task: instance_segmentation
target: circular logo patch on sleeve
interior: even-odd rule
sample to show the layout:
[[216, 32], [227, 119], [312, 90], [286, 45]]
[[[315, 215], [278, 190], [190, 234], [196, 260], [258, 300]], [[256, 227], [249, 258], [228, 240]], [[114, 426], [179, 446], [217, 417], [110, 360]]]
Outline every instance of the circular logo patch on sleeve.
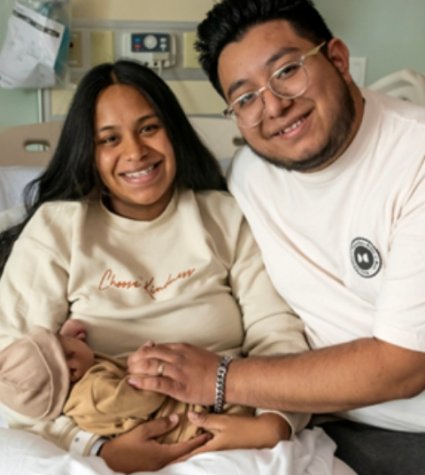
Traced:
[[357, 273], [361, 276], [366, 278], [370, 278], [376, 275], [381, 268], [382, 263], [380, 253], [370, 241], [364, 238], [355, 238], [351, 244], [350, 252], [352, 265]]

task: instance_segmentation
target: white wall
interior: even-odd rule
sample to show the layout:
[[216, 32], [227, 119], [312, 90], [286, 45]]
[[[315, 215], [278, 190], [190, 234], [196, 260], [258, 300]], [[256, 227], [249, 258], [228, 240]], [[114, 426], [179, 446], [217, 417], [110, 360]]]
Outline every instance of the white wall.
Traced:
[[366, 85], [398, 69], [411, 68], [425, 75], [425, 0], [315, 0], [315, 5], [320, 10], [335, 36], [340, 36], [348, 45], [353, 56], [367, 57]]
[[203, 18], [205, 13], [211, 8], [214, 2], [213, 0], [72, 0], [73, 15], [78, 18], [125, 20], [129, 20], [140, 19], [154, 21], [195, 21], [199, 22]]
[[[425, 75], [425, 0], [316, 0], [315, 3], [336, 35], [340, 36], [347, 42], [353, 56], [367, 57], [366, 85], [393, 71], [404, 68], [413, 68]], [[166, 21], [200, 21], [213, 4], [215, 0], [71, 0], [73, 14], [75, 18], [95, 19]], [[36, 121], [38, 116], [37, 95], [34, 91], [9, 91], [0, 89], [0, 126], [20, 124]], [[221, 102], [209, 85], [184, 83], [171, 85], [189, 112], [200, 108], [221, 109]], [[14, 0], [0, 0], [0, 42], [4, 38], [7, 22]]]
[[[71, 0], [73, 18], [89, 20], [122, 20], [199, 22], [213, 5], [214, 0]], [[11, 90], [0, 89], [0, 126], [23, 124], [37, 121], [39, 110], [37, 92], [33, 91]], [[207, 81], [180, 81], [180, 83], [170, 83], [188, 113], [199, 113], [202, 109], [217, 112], [223, 108], [222, 102]], [[0, 0], [0, 40], [2, 42], [7, 28], [7, 21], [15, 0]], [[56, 91], [54, 95], [55, 102], [54, 107], [61, 107], [65, 111], [70, 97], [69, 91]]]

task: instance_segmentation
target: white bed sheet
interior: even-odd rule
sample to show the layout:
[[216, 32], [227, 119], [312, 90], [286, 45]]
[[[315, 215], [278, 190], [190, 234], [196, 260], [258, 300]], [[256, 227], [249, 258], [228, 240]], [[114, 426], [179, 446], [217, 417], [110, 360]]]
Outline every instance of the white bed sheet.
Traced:
[[19, 206], [23, 204], [23, 192], [25, 185], [38, 176], [42, 171], [44, 167], [26, 166], [8, 166], [4, 167], [0, 166], [0, 211], [5, 210]]
[[0, 210], [0, 232], [5, 230], [16, 224], [25, 217], [25, 209], [23, 205], [16, 207], [4, 210]]
[[[254, 450], [237, 450], [200, 454], [184, 462], [170, 465], [156, 472], [137, 472], [142, 475], [209, 475], [213, 474], [228, 475], [353, 475], [354, 472], [334, 456], [335, 445], [320, 428], [305, 429], [293, 442], [281, 442], [272, 449]], [[109, 469], [100, 457], [84, 457], [66, 452], [36, 435], [21, 430], [0, 428], [0, 475], [114, 475], [118, 473]]]

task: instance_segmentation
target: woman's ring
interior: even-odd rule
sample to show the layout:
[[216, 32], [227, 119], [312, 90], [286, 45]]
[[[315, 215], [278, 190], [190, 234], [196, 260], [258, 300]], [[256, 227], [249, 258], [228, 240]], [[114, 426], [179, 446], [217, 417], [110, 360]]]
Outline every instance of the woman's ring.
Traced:
[[161, 361], [158, 368], [157, 376], [161, 377], [162, 376], [163, 376], [165, 366], [165, 362]]

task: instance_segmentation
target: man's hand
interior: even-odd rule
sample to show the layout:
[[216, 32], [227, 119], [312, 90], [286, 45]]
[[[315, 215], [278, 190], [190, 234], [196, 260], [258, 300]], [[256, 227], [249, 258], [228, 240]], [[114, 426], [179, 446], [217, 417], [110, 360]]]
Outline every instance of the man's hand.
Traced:
[[188, 344], [175, 343], [156, 345], [149, 343], [140, 348], [127, 359], [129, 377], [128, 381], [133, 387], [158, 392], [188, 403], [197, 403], [207, 405], [213, 405], [215, 398], [215, 387], [216, 373], [220, 357], [216, 354]]
[[174, 414], [170, 417], [149, 421], [141, 424], [130, 431], [107, 442], [102, 446], [100, 455], [111, 469], [119, 472], [130, 473], [138, 471], [151, 471], [158, 470], [164, 466], [182, 457], [187, 456], [206, 442], [211, 436], [208, 434], [202, 434], [188, 441], [172, 444], [161, 444], [154, 439], [170, 431], [177, 425], [179, 420], [178, 416]]

